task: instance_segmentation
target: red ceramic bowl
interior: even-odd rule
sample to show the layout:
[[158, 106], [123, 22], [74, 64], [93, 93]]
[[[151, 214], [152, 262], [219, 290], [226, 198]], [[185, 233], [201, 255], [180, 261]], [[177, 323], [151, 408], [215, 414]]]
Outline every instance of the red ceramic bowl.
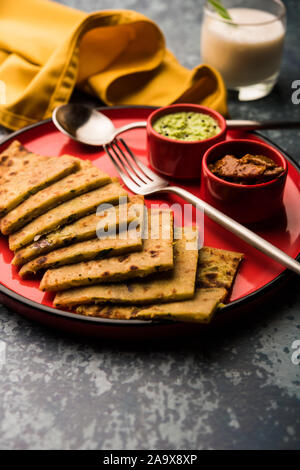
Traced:
[[[182, 179], [193, 179], [200, 178], [201, 173], [202, 159], [206, 150], [215, 144], [225, 139], [226, 135], [226, 122], [222, 115], [215, 111], [204, 106], [189, 104], [176, 104], [155, 110], [148, 118], [147, 124], [148, 150], [149, 160], [152, 167], [157, 171], [168, 177]], [[155, 131], [152, 126], [155, 121], [160, 117], [164, 115], [182, 111], [189, 112], [196, 112], [206, 114], [210, 116], [216, 120], [221, 130], [217, 135], [209, 139], [194, 141], [183, 141], [171, 139], [163, 136]]]
[[[264, 143], [247, 140], [230, 140], [215, 145], [207, 151], [203, 158], [202, 175], [202, 183], [204, 187], [204, 196], [206, 201], [215, 207], [239, 222], [246, 224], [252, 224], [272, 217], [283, 208], [283, 196], [287, 173], [287, 164], [285, 158], [280, 152], [269, 145]], [[284, 172], [274, 180], [264, 183], [252, 185], [244, 185], [228, 182], [216, 176], [209, 170], [208, 165], [223, 157], [228, 154], [236, 156], [242, 156], [248, 153], [255, 155], [263, 155], [272, 159], [277, 164], [284, 168]]]

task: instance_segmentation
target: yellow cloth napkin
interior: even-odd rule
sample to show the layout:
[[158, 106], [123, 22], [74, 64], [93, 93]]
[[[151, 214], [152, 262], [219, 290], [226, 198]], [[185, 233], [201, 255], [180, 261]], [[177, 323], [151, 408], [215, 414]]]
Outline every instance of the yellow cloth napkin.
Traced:
[[141, 14], [134, 11], [122, 10], [102, 11], [89, 14], [45, 0], [0, 0], [0, 84], [5, 91], [6, 104], [0, 104], [0, 123], [8, 128], [16, 129], [49, 117], [55, 107], [68, 101], [75, 85], [88, 92], [97, 96], [108, 105], [155, 105], [160, 106], [178, 102], [190, 102], [207, 105], [226, 115], [226, 92], [222, 78], [215, 70], [206, 65], [199, 66], [191, 71], [181, 66], [170, 52], [166, 49], [164, 37], [157, 25]]

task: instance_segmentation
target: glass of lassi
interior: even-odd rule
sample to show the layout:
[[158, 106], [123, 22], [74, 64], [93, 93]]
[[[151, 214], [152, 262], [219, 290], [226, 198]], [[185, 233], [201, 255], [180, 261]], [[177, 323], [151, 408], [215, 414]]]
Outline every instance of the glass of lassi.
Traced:
[[286, 28], [286, 12], [284, 4], [279, 0], [223, 0], [222, 3], [229, 13], [231, 20], [226, 19], [219, 15], [208, 1], [205, 6], [203, 22], [201, 32], [201, 52], [203, 62], [216, 68], [222, 75], [228, 89], [238, 90], [240, 101], [255, 100], [264, 97], [270, 93], [277, 81], [279, 74]]

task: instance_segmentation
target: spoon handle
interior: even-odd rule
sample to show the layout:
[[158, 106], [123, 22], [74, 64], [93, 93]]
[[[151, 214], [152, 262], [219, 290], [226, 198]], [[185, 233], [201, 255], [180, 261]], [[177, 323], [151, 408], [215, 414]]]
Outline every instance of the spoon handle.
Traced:
[[144, 128], [147, 126], [147, 122], [145, 121], [138, 121], [140, 122], [136, 122], [125, 125], [117, 129], [116, 130], [114, 134], [114, 138], [118, 136], [120, 134], [129, 130], [137, 128]]
[[263, 122], [246, 120], [227, 120], [227, 128], [232, 130], [236, 129], [249, 130], [275, 129], [291, 129], [300, 128], [300, 121], [267, 121]]
[[[300, 121], [267, 121], [263, 122], [246, 120], [227, 120], [227, 128], [231, 130], [237, 129], [244, 130], [252, 130], [275, 129], [296, 129], [300, 128]], [[115, 137], [122, 133], [132, 129], [139, 128], [144, 128], [148, 125], [146, 121], [139, 121], [137, 122], [131, 123], [116, 129], [114, 136]]]

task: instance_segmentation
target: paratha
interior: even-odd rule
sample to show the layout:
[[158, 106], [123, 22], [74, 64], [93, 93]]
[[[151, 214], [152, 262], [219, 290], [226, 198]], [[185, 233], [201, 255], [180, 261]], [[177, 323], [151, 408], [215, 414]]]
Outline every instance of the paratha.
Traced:
[[[18, 174], [29, 167], [33, 167], [36, 162], [44, 162], [48, 161], [50, 157], [45, 156], [37, 155], [32, 152], [28, 150], [19, 142], [15, 139], [0, 155], [0, 183], [2, 184], [10, 181], [17, 171]], [[9, 174], [13, 171], [13, 175]]]
[[[193, 297], [195, 289], [195, 281], [198, 257], [198, 250], [188, 250], [186, 237], [176, 240], [174, 247], [174, 268], [171, 272], [162, 273], [149, 278], [137, 281], [117, 284], [105, 284], [72, 289], [63, 292], [59, 292], [54, 299], [54, 305], [58, 307], [68, 307], [96, 302], [99, 303], [107, 302], [133, 304], [144, 304], [156, 302], [166, 302], [190, 298]], [[193, 231], [196, 237], [198, 232]]]
[[1, 232], [6, 235], [11, 234], [22, 227], [33, 219], [37, 217], [61, 203], [111, 182], [111, 178], [100, 170], [91, 165], [84, 165], [79, 171], [75, 172], [31, 196], [1, 219]]
[[35, 258], [48, 253], [56, 249], [70, 245], [78, 242], [92, 239], [96, 237], [98, 227], [98, 236], [100, 229], [113, 233], [119, 230], [124, 230], [133, 223], [137, 224], [138, 221], [142, 222], [143, 218], [144, 200], [143, 196], [131, 196], [126, 204], [127, 197], [120, 198], [119, 202], [124, 202], [107, 210], [84, 217], [71, 224], [65, 226], [46, 235], [41, 236], [38, 240], [17, 251], [12, 261], [13, 265], [21, 266]]
[[244, 256], [244, 254], [210, 247], [203, 247], [199, 252], [198, 268], [197, 275], [197, 285], [200, 287], [223, 287], [230, 290], [233, 283], [240, 263]]
[[141, 227], [139, 230], [129, 230], [127, 238], [121, 238], [119, 234], [111, 235], [106, 238], [98, 239], [98, 238], [74, 244], [67, 247], [58, 249], [37, 258], [25, 264], [18, 273], [22, 278], [26, 278], [29, 275], [36, 274], [38, 271], [61, 266], [73, 264], [94, 259], [100, 259], [137, 251], [142, 251]]
[[2, 217], [33, 194], [79, 169], [79, 159], [70, 156], [64, 155], [60, 157], [40, 157], [26, 150], [16, 141], [0, 155], [0, 180], [1, 184], [0, 193], [0, 217]]
[[107, 202], [112, 203], [117, 203], [120, 197], [127, 197], [127, 193], [124, 188], [120, 185], [118, 181], [113, 182], [61, 204], [35, 219], [20, 230], [9, 237], [9, 246], [12, 251], [15, 251], [30, 243], [36, 237], [57, 229], [61, 226], [72, 222], [82, 217], [95, 211], [99, 205]]
[[176, 321], [205, 323], [209, 323], [217, 309], [221, 306], [227, 295], [227, 290], [223, 288], [199, 288], [192, 299], [174, 302], [150, 305], [151, 306], [138, 306], [110, 305], [105, 304], [85, 305], [79, 306], [76, 311], [79, 314], [89, 316], [123, 320], [141, 319], [148, 320], [166, 319]]
[[95, 260], [49, 270], [44, 274], [39, 288], [44, 291], [60, 291], [79, 286], [90, 285], [103, 282], [112, 282], [130, 279], [136, 277], [142, 277], [155, 272], [167, 271], [173, 268], [173, 215], [171, 211], [150, 210], [148, 217], [148, 228], [147, 232], [148, 238], [144, 239], [142, 252], [133, 253], [119, 257], [114, 257], [104, 260]]

